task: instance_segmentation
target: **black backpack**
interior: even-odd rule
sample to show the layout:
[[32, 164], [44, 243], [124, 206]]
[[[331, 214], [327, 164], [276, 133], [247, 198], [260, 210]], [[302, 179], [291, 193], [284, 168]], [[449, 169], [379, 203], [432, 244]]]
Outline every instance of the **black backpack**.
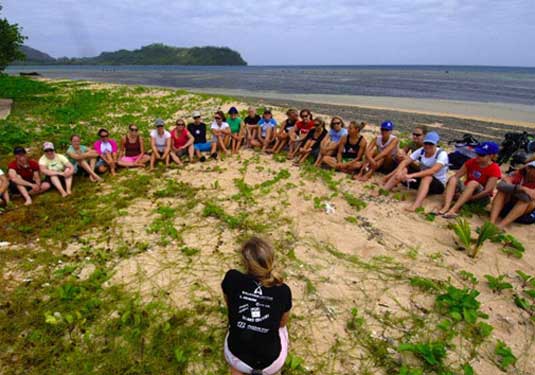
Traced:
[[[532, 144], [534, 137], [526, 132], [521, 133], [506, 133], [503, 141], [501, 144], [500, 151], [498, 155], [497, 161], [500, 165], [507, 162], [512, 158], [512, 163], [515, 164], [521, 163], [524, 158], [523, 154], [526, 152], [531, 152]], [[518, 153], [516, 157], [514, 155]]]
[[458, 170], [463, 166], [465, 162], [472, 158], [476, 156], [473, 150], [476, 147], [480, 145], [479, 141], [472, 135], [468, 133], [463, 135], [462, 139], [459, 139], [448, 142], [448, 144], [455, 144], [455, 151], [448, 154], [449, 161], [449, 165], [450, 169], [454, 170]]

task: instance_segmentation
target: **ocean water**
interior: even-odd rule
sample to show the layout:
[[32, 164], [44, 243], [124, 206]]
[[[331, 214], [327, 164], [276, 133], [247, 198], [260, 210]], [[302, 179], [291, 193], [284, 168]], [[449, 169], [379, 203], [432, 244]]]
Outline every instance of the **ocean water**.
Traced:
[[297, 94], [329, 94], [422, 98], [535, 105], [535, 68], [460, 66], [257, 66], [235, 67], [151, 66], [17, 66], [8, 68], [8, 73], [29, 72], [35, 71], [46, 77], [55, 78], [83, 79], [117, 83], [138, 84], [200, 89], [205, 88], [234, 89], [258, 91], [268, 91]]

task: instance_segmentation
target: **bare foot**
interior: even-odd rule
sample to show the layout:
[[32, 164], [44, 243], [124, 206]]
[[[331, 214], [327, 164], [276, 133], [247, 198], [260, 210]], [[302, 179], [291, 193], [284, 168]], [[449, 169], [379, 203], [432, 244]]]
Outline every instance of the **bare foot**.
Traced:
[[64, 192], [60, 194], [62, 195], [61, 196], [64, 198], [68, 196], [69, 195], [65, 192]]
[[414, 212], [416, 211], [416, 207], [415, 207], [412, 205], [404, 207], [404, 210], [408, 212]]
[[26, 206], [28, 206], [32, 204], [32, 200], [30, 199], [28, 200], [26, 200], [24, 204]]
[[89, 178], [91, 182], [95, 182], [96, 180], [94, 176], [93, 175], [89, 175]]

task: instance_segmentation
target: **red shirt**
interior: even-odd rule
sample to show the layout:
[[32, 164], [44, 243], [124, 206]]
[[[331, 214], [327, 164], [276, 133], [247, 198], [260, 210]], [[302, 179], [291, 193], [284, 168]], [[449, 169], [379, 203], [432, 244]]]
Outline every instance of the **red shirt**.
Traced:
[[516, 185], [521, 185], [526, 187], [530, 189], [535, 189], [535, 181], [533, 182], [526, 182], [524, 177], [520, 171], [516, 171], [511, 177], [512, 177], [512, 183]]
[[175, 148], [178, 148], [183, 146], [187, 143], [188, 139], [188, 131], [184, 128], [181, 134], [177, 136], [177, 132], [176, 128], [171, 131], [171, 137]]
[[296, 124], [296, 127], [298, 131], [298, 133], [305, 135], [313, 128], [314, 128], [314, 121], [310, 121], [306, 122], [302, 121], [298, 121]]
[[8, 164], [8, 169], [11, 169], [15, 170], [18, 175], [22, 177], [25, 181], [32, 182], [33, 182], [33, 177], [35, 171], [39, 172], [39, 166], [37, 162], [33, 160], [28, 160], [28, 166], [26, 167], [22, 167], [18, 165], [16, 159]]
[[492, 162], [488, 167], [481, 168], [478, 163], [477, 158], [472, 158], [465, 163], [467, 171], [467, 177], [465, 182], [465, 186], [470, 181], [474, 180], [478, 182], [485, 187], [488, 181], [491, 177], [501, 178], [501, 171], [499, 166], [496, 162]]

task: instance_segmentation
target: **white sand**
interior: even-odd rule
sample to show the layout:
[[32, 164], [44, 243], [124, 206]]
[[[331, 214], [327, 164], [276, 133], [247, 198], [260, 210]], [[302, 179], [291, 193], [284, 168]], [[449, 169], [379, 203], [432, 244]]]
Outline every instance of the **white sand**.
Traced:
[[187, 89], [194, 92], [198, 92], [252, 97], [267, 99], [291, 100], [323, 104], [351, 106], [383, 110], [391, 110], [405, 112], [472, 119], [482, 121], [495, 122], [513, 125], [527, 126], [535, 128], [535, 105], [531, 106], [516, 104], [459, 101], [448, 100], [393, 97], [358, 96], [350, 95], [299, 94], [291, 94], [268, 91], [263, 92], [243, 90], [216, 89], [210, 88], [206, 89]]
[[0, 99], [0, 119], [5, 119], [9, 115], [11, 110], [12, 100], [10, 99]]

